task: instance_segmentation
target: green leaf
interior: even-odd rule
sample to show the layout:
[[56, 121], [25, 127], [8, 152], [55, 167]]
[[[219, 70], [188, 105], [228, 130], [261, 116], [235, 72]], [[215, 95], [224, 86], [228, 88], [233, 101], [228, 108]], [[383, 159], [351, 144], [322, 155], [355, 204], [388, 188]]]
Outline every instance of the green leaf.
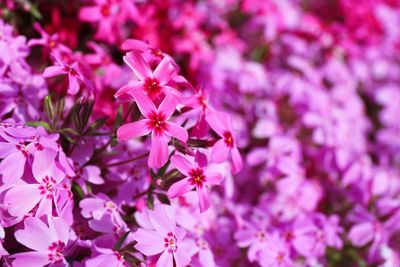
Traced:
[[30, 121], [26, 122], [26, 125], [34, 127], [42, 126], [43, 127], [47, 130], [50, 130], [51, 129], [50, 125], [46, 122], [42, 121]]
[[79, 201], [84, 198], [84, 194], [85, 195], [83, 190], [78, 183], [74, 182], [72, 184], [71, 191], [72, 191], [74, 196], [76, 196], [75, 200], [76, 198]]
[[157, 193], [157, 197], [160, 202], [164, 204], [170, 205], [171, 204], [169, 199], [167, 195], [161, 193]]
[[119, 128], [120, 124], [121, 125], [123, 117], [122, 118], [123, 114], [123, 109], [122, 105], [119, 105], [116, 117], [114, 121], [114, 127], [115, 129]]
[[123, 243], [126, 239], [131, 231], [128, 231], [126, 232], [119, 238], [114, 246], [113, 250], [117, 251], [120, 250]]
[[49, 95], [44, 98], [44, 110], [47, 117], [50, 121], [52, 121], [54, 117], [54, 110], [52, 101], [50, 96]]
[[74, 135], [79, 136], [79, 133], [73, 129], [71, 128], [65, 128], [60, 131], [63, 133], [69, 133]]
[[149, 191], [148, 195], [147, 193], [147, 198], [146, 202], [147, 206], [150, 210], [154, 210], [154, 197], [151, 191]]
[[104, 126], [104, 125], [108, 119], [108, 116], [105, 116], [101, 118], [96, 120], [94, 123], [89, 126], [89, 132], [93, 132], [99, 129], [103, 126]]

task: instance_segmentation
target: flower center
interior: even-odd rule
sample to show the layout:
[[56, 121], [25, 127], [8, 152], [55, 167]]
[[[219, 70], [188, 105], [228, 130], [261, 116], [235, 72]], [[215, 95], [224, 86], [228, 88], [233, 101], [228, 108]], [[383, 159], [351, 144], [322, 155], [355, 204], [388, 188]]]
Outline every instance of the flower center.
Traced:
[[170, 231], [164, 239], [165, 245], [164, 243], [165, 248], [167, 248], [169, 253], [176, 252], [178, 247], [177, 246], [177, 239], [175, 235], [171, 232]]
[[260, 230], [261, 231], [257, 231], [255, 235], [257, 239], [261, 242], [266, 241], [266, 234], [265, 232]]
[[105, 5], [101, 6], [101, 14], [105, 17], [111, 16], [110, 15], [110, 7], [108, 5]]
[[233, 147], [233, 138], [231, 132], [227, 131], [223, 133], [223, 135], [224, 141], [227, 146], [231, 148]]
[[189, 172], [190, 180], [191, 184], [196, 186], [197, 187], [202, 187], [204, 182], [205, 182], [206, 178], [202, 169], [201, 168], [197, 168], [195, 169], [191, 169]]
[[109, 211], [113, 211], [116, 207], [116, 205], [111, 201], [107, 201], [105, 204], [105, 208]]
[[282, 264], [285, 257], [285, 253], [283, 252], [279, 252], [276, 259], [278, 264]]
[[16, 149], [22, 153], [25, 158], [29, 157], [28, 156], [28, 151], [25, 145], [21, 144], [16, 144]]
[[148, 125], [156, 134], [160, 134], [167, 130], [166, 116], [162, 113], [158, 113], [155, 112], [149, 115], [149, 121]]
[[153, 78], [146, 78], [144, 83], [144, 87], [146, 91], [149, 96], [155, 96], [159, 94], [161, 90], [161, 88], [158, 80]]
[[42, 183], [39, 187], [40, 192], [42, 195], [46, 195], [47, 198], [51, 198], [54, 192], [55, 188], [56, 180], [52, 177], [46, 176], [42, 179]]
[[63, 252], [65, 248], [65, 243], [59, 240], [60, 241], [52, 242], [51, 244], [48, 248], [49, 251], [48, 256], [49, 261], [54, 264], [57, 263], [61, 263], [63, 260], [64, 259]]

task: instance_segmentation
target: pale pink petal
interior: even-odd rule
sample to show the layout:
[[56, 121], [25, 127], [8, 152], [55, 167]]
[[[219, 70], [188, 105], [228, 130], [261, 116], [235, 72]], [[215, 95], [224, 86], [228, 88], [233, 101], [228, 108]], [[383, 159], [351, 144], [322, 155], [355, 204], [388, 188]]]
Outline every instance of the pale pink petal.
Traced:
[[236, 174], [241, 171], [243, 167], [243, 163], [242, 158], [239, 151], [237, 147], [235, 145], [235, 147], [231, 149], [232, 165], [232, 173], [235, 174]]
[[66, 244], [68, 243], [70, 228], [67, 222], [63, 219], [59, 217], [48, 217], [49, 230], [53, 238], [53, 239], [62, 241], [65, 245]]
[[15, 152], [15, 144], [9, 143], [0, 142], [0, 158], [4, 158], [8, 155], [13, 152]]
[[151, 113], [153, 113], [157, 112], [157, 110], [154, 104], [150, 98], [144, 94], [142, 90], [135, 90], [130, 92], [130, 94], [133, 96], [139, 109], [144, 116], [148, 118]]
[[74, 95], [77, 93], [78, 93], [80, 86], [79, 87], [79, 82], [76, 76], [71, 74], [68, 75], [69, 81], [68, 92], [69, 94]]
[[226, 160], [228, 156], [229, 152], [229, 149], [222, 138], [220, 140], [216, 142], [214, 146], [212, 147], [211, 158], [214, 162], [219, 163], [220, 163]]
[[202, 212], [206, 211], [209, 207], [210, 206], [209, 201], [208, 189], [204, 186], [201, 187], [197, 189], [199, 200], [200, 208], [200, 212]]
[[115, 254], [111, 253], [109, 254], [101, 254], [95, 257], [89, 259], [85, 262], [85, 266], [88, 267], [97, 267], [101, 266], [114, 267], [126, 266], [127, 265], [123, 265], [123, 262], [118, 260], [118, 259]]
[[177, 72], [170, 59], [166, 57], [159, 63], [159, 64], [155, 70], [154, 73], [154, 77], [158, 79], [159, 80], [161, 85], [163, 85], [169, 82]]
[[165, 237], [167, 233], [172, 231], [174, 227], [175, 222], [171, 219], [170, 218], [167, 213], [166, 206], [161, 204], [159, 204], [154, 207], [154, 211], [149, 214], [149, 218], [155, 230], [164, 237]]
[[15, 151], [7, 156], [7, 157], [0, 162], [0, 174], [2, 175], [2, 179], [3, 183], [14, 183], [19, 180], [22, 176], [24, 172], [26, 160], [25, 156], [19, 151]]
[[199, 252], [199, 261], [202, 266], [213, 267], [217, 266], [216, 265], [214, 258], [214, 256], [211, 250], [207, 248], [208, 249], [201, 249]]
[[188, 174], [189, 170], [193, 169], [193, 166], [184, 156], [176, 154], [171, 157], [171, 161], [172, 165], [176, 168], [183, 174], [186, 176], [190, 175]]
[[189, 179], [191, 178], [185, 178], [175, 183], [169, 188], [168, 192], [168, 196], [169, 198], [173, 198], [178, 197], [190, 191], [194, 186], [190, 184]]
[[188, 134], [187, 130], [182, 127], [178, 125], [173, 123], [167, 122], [167, 128], [165, 132], [169, 135], [178, 139], [183, 142], [186, 142], [188, 139]]
[[45, 149], [36, 151], [32, 165], [32, 172], [34, 176], [38, 183], [42, 183], [42, 180], [45, 176], [50, 174], [49, 167], [49, 163], [50, 163], [54, 162], [57, 155], [57, 151], [52, 149], [44, 148]]
[[82, 176], [84, 180], [88, 181], [91, 183], [98, 185], [103, 184], [104, 182], [103, 178], [101, 176], [101, 171], [99, 167], [93, 165], [89, 165], [85, 167], [84, 166]]
[[114, 96], [119, 102], [126, 102], [134, 100], [133, 96], [129, 93], [136, 90], [141, 90], [142, 84], [136, 84], [134, 85], [126, 85], [120, 88]]
[[223, 179], [222, 175], [220, 173], [213, 171], [205, 171], [206, 181], [208, 184], [217, 185], [221, 184], [221, 183]]
[[164, 238], [155, 232], [154, 231], [146, 230], [139, 228], [136, 232], [132, 234], [132, 237], [138, 242], [135, 246], [136, 249], [147, 256], [155, 255], [160, 253], [165, 249], [164, 244]]
[[13, 258], [15, 258], [12, 263], [12, 266], [15, 267], [37, 266], [46, 266], [49, 262], [48, 256], [46, 252], [24, 252], [22, 253], [18, 253], [11, 256]]
[[206, 115], [206, 120], [209, 125], [218, 135], [222, 137], [225, 131], [227, 131], [227, 130], [224, 126], [216, 112], [211, 112]]
[[64, 74], [68, 73], [67, 72], [63, 66], [48, 66], [44, 71], [42, 75], [44, 78], [48, 78], [61, 75]]
[[190, 255], [184, 250], [178, 248], [178, 249], [175, 254], [174, 252], [174, 257], [176, 264], [176, 266], [186, 266], [190, 263], [191, 259]]
[[158, 260], [156, 264], [156, 267], [172, 267], [174, 266], [173, 261], [173, 254], [168, 252], [168, 250], [165, 250], [161, 255]]
[[38, 218], [31, 218], [33, 217], [25, 219], [24, 224], [24, 230], [17, 230], [15, 233], [15, 237], [18, 242], [29, 248], [33, 250], [42, 251], [47, 251], [49, 245], [57, 238], [52, 236], [52, 234], [47, 226]]
[[168, 119], [171, 117], [175, 110], [178, 103], [178, 100], [176, 96], [171, 94], [167, 94], [164, 99], [161, 103], [158, 109], [158, 111], [163, 113], [166, 117]]
[[252, 229], [242, 229], [244, 230], [239, 230], [235, 233], [234, 237], [236, 240], [239, 247], [247, 247], [251, 245], [255, 240], [256, 232]]
[[28, 184], [26, 185], [20, 185], [16, 186], [11, 189], [5, 194], [4, 201], [5, 204], [9, 204], [8, 211], [10, 215], [18, 217], [25, 215], [35, 207], [43, 196], [40, 194], [39, 185], [37, 184]]
[[44, 216], [51, 216], [52, 214], [53, 204], [53, 200], [45, 197], [40, 200], [40, 201], [37, 209], [35, 213], [35, 216], [39, 218], [39, 217]]
[[153, 132], [152, 131], [151, 144], [151, 148], [149, 157], [148, 161], [148, 165], [152, 168], [159, 168], [161, 167], [167, 162], [168, 158], [168, 144], [166, 140], [166, 137], [162, 134], [157, 134]]
[[123, 58], [124, 62], [130, 67], [135, 74], [140, 80], [144, 80], [148, 77], [152, 77], [152, 72], [149, 66], [140, 54], [132, 51], [133, 52], [128, 52]]
[[361, 223], [356, 225], [351, 228], [348, 237], [354, 245], [360, 247], [365, 245], [371, 241], [372, 241], [374, 237], [375, 232], [374, 234], [373, 224], [370, 222], [364, 222], [366, 223]]
[[152, 130], [148, 127], [149, 121], [148, 119], [144, 119], [134, 122], [125, 124], [118, 128], [117, 133], [118, 140], [123, 141], [149, 134]]

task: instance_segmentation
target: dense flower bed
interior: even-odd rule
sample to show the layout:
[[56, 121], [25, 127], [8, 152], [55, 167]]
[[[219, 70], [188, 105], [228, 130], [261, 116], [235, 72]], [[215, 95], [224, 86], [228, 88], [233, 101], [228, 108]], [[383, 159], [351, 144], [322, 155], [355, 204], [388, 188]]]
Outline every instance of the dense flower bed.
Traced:
[[177, 266], [256, 266], [269, 267], [366, 266], [400, 267], [400, 1], [396, 0], [113, 0], [53, 1], [49, 0], [1, 0], [0, 8], [0, 266]]

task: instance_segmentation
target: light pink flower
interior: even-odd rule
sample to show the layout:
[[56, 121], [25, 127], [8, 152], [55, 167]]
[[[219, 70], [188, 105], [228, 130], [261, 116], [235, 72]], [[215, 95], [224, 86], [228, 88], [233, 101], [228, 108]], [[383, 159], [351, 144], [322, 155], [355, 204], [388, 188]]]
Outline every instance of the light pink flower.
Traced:
[[18, 253], [11, 256], [14, 260], [12, 266], [18, 267], [21, 266], [43, 266], [50, 264], [67, 263], [64, 257], [65, 249], [68, 243], [70, 227], [68, 225], [63, 219], [55, 217], [55, 218], [48, 217], [48, 227], [43, 221], [38, 218], [27, 218], [24, 222], [24, 229], [15, 232], [15, 237], [18, 242], [35, 251]]
[[151, 256], [161, 254], [157, 262], [157, 267], [173, 267], [175, 262], [177, 267], [182, 267], [188, 265], [191, 260], [191, 256], [190, 249], [184, 239], [186, 232], [182, 229], [177, 227], [175, 223], [167, 213], [166, 206], [160, 204], [155, 206], [154, 211], [149, 211], [149, 222], [152, 226], [145, 229], [139, 228], [132, 236], [137, 242], [135, 248], [146, 256]]
[[216, 172], [210, 171], [203, 167], [200, 167], [197, 163], [193, 161], [191, 162], [187, 159], [181, 155], [173, 155], [171, 158], [172, 165], [185, 175], [185, 178], [175, 183], [169, 188], [168, 193], [169, 198], [173, 198], [178, 197], [186, 193], [195, 188], [198, 194], [200, 207], [200, 211], [203, 212], [207, 210], [209, 206], [208, 186], [213, 185], [217, 185], [221, 183], [222, 177], [220, 173]]
[[168, 159], [168, 150], [167, 135], [174, 137], [184, 142], [186, 142], [188, 138], [188, 134], [186, 130], [178, 125], [167, 121], [172, 116], [177, 104], [177, 98], [169, 93], [157, 108], [151, 100], [143, 92], [136, 90], [131, 92], [131, 94], [135, 99], [139, 108], [145, 119], [123, 125], [118, 129], [117, 134], [119, 140], [125, 140], [149, 134], [151, 131], [151, 148], [148, 161], [148, 165], [153, 168], [158, 168], [164, 165]]
[[243, 162], [239, 151], [236, 145], [236, 137], [233, 130], [231, 119], [228, 114], [224, 113], [213, 112], [206, 115], [206, 120], [209, 126], [222, 138], [216, 142], [212, 149], [211, 155], [211, 159], [215, 162], [220, 163], [226, 160], [230, 156], [232, 160], [232, 173], [236, 174], [242, 170], [243, 166]]

